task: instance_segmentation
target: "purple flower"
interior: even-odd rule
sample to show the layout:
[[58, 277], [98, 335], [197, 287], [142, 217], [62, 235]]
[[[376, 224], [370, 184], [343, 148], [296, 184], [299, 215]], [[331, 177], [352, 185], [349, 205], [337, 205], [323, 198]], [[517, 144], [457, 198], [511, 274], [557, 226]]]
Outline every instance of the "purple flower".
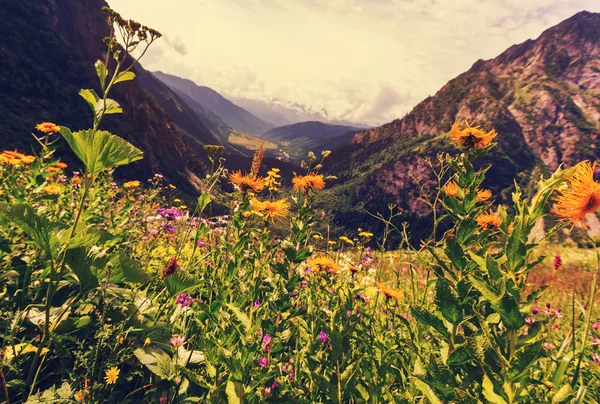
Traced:
[[318, 336], [318, 338], [323, 344], [327, 345], [329, 341], [328, 335], [323, 331], [321, 331]]
[[167, 208], [169, 209], [163, 208], [159, 208], [157, 212], [161, 216], [170, 221], [176, 220], [177, 218], [181, 217], [181, 214], [177, 209], [173, 208]]
[[253, 307], [254, 309], [258, 308], [260, 306], [261, 302], [260, 300], [256, 300], [255, 302], [254, 300]]
[[258, 361], [258, 365], [262, 367], [266, 367], [267, 365], [267, 359], [264, 357], [260, 357]]
[[197, 243], [197, 247], [201, 248], [202, 246], [203, 248], [204, 244], [203, 240], [199, 240]]
[[288, 377], [289, 381], [293, 381], [295, 374], [295, 369], [291, 369], [291, 371]]
[[268, 333], [264, 335], [262, 339], [262, 348], [263, 352], [267, 352], [270, 351], [271, 336]]
[[186, 307], [191, 305], [195, 300], [194, 298], [193, 298], [189, 295], [185, 293], [181, 293], [177, 296], [176, 303], [176, 304], [180, 304], [182, 307]]
[[166, 232], [170, 234], [174, 234], [176, 232], [177, 228], [168, 223], [164, 223], [163, 228], [165, 231]]
[[531, 311], [532, 314], [536, 314], [539, 313], [540, 309], [537, 307], [533, 307]]
[[551, 302], [546, 302], [546, 306], [549, 310], [551, 306]]
[[432, 337], [428, 334], [425, 334], [424, 337], [425, 340], [430, 340], [431, 338]]

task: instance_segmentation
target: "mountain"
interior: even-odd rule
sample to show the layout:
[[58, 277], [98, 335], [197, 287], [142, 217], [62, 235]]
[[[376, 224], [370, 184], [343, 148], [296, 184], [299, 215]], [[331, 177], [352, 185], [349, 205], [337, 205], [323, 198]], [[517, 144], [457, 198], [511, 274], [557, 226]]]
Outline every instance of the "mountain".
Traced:
[[155, 77], [162, 81], [178, 94], [182, 94], [193, 100], [204, 108], [210, 111], [219, 117], [234, 130], [251, 134], [260, 134], [274, 127], [276, 125], [258, 118], [249, 112], [233, 103], [211, 88], [197, 85], [193, 81], [160, 72], [154, 72]]
[[[427, 158], [435, 161], [437, 152], [457, 150], [448, 143], [446, 135], [454, 121], [467, 119], [488, 128], [496, 128], [498, 144], [487, 158], [480, 159], [479, 164], [492, 163], [485, 186], [493, 190], [497, 202], [505, 202], [509, 199], [515, 177], [521, 186], [529, 187], [528, 180], [537, 180], [540, 174], [554, 170], [563, 161], [567, 167], [586, 159], [597, 160], [600, 154], [600, 13], [581, 12], [542, 33], [538, 38], [511, 47], [493, 60], [478, 60], [469, 70], [449, 82], [434, 95], [424, 100], [404, 117], [382, 126], [357, 134], [351, 142], [335, 151], [327, 165], [328, 172], [339, 177], [335, 186], [322, 196], [322, 203], [333, 207], [332, 220], [337, 226], [372, 228], [375, 232], [384, 226], [365, 212], [385, 212], [389, 203], [395, 203], [404, 212], [398, 220], [410, 220], [416, 238], [431, 231], [428, 207], [418, 198], [422, 185], [425, 192], [431, 191], [433, 183]], [[416, 177], [421, 183], [418, 187], [412, 176]]]
[[[3, 149], [30, 150], [34, 143], [31, 133], [36, 123], [48, 120], [75, 130], [89, 128], [92, 124], [88, 106], [78, 94], [81, 87], [99, 90], [94, 65], [95, 60], [103, 58], [105, 50], [103, 39], [110, 31], [101, 8], [107, 4], [102, 0], [55, 0], [33, 0], [22, 2], [1, 0], [0, 9], [4, 21], [0, 26], [0, 86], [2, 93], [0, 100], [0, 143]], [[117, 170], [117, 174], [142, 179], [159, 172], [173, 182], [191, 189], [191, 182], [197, 182], [195, 175], [203, 172], [205, 165], [205, 154], [201, 146], [219, 142], [202, 122], [196, 119], [191, 111], [185, 107], [179, 97], [148, 72], [138, 67], [136, 80], [117, 85], [110, 95], [122, 105], [124, 113], [107, 117], [101, 127], [125, 138], [143, 150], [145, 155], [143, 160]], [[79, 161], [67, 153], [68, 149], [64, 143], [57, 151], [76, 166]], [[144, 89], [154, 89], [151, 97]], [[167, 113], [165, 105], [172, 105]], [[177, 118], [179, 129], [172, 118]]]
[[316, 109], [312, 107], [295, 102], [286, 101], [274, 98], [267, 101], [241, 97], [230, 97], [232, 101], [264, 120], [272, 122], [277, 126], [283, 126], [295, 123], [310, 121], [318, 121], [335, 125], [340, 125], [367, 128], [369, 126], [344, 120], [331, 119], [326, 109]]
[[352, 139], [361, 129], [349, 126], [327, 124], [322, 122], [314, 121], [292, 124], [272, 129], [264, 133], [261, 137], [279, 145], [282, 150], [289, 154], [292, 161], [298, 161], [306, 157], [307, 153], [311, 151], [319, 153], [323, 150], [338, 147]]

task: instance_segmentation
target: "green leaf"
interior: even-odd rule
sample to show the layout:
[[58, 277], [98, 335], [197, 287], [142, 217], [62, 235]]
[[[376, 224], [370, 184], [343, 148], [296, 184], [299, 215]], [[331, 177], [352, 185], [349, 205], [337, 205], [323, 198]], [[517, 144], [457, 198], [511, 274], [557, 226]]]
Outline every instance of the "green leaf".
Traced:
[[178, 271], [173, 274], [165, 278], [164, 279], [165, 285], [170, 296], [174, 296], [179, 293], [189, 290], [199, 285], [200, 285], [200, 281], [189, 273], [182, 271]]
[[244, 396], [244, 388], [242, 383], [230, 380], [229, 379], [227, 383], [226, 388], [226, 392], [228, 404], [241, 404]]
[[439, 310], [447, 321], [453, 324], [457, 324], [461, 322], [463, 318], [462, 310], [460, 304], [458, 296], [455, 291], [452, 290], [448, 281], [444, 278], [437, 278], [435, 290], [436, 290], [435, 302]]
[[573, 357], [573, 353], [568, 353], [563, 356], [558, 365], [557, 369], [554, 374], [552, 379], [552, 383], [556, 386], [562, 383], [563, 379], [565, 378], [568, 367]]
[[552, 398], [552, 404], [558, 404], [566, 402], [573, 394], [573, 392], [570, 384], [568, 383], [567, 383], [561, 387]]
[[442, 404], [442, 402], [436, 395], [434, 391], [428, 384], [416, 377], [414, 379], [413, 377], [413, 382], [416, 388], [428, 399], [431, 404]]
[[133, 80], [136, 76], [132, 71], [127, 71], [119, 74], [113, 83], [114, 84], [121, 82]]
[[104, 88], [106, 82], [107, 74], [108, 76], [108, 71], [106, 66], [102, 61], [98, 60], [97, 60], [94, 65], [97, 73], [97, 75], [100, 81], [101, 87]]
[[110, 277], [109, 281], [112, 283], [121, 283], [125, 282], [134, 283], [145, 283], [150, 281], [151, 279], [150, 275], [145, 271], [143, 269], [139, 263], [130, 258], [124, 252], [118, 252], [110, 258], [110, 262], [113, 266], [110, 272]]
[[205, 192], [198, 197], [197, 204], [197, 210], [199, 214], [201, 214], [209, 203], [212, 201], [208, 192]]
[[143, 158], [143, 152], [125, 140], [117, 136], [104, 131], [95, 131], [89, 130], [72, 133], [67, 127], [61, 127], [60, 132], [76, 155], [85, 165], [89, 174], [96, 175], [103, 171], [133, 162]]
[[120, 113], [122, 113], [122, 109], [117, 101], [110, 99], [103, 100], [102, 99], [97, 101], [96, 105], [94, 110], [97, 118], [101, 118], [103, 114], [106, 115]]
[[162, 379], [171, 380], [178, 375], [177, 374], [175, 364], [171, 359], [169, 355], [161, 349], [156, 347], [147, 347], [143, 348], [139, 348], [134, 351], [134, 354], [142, 364], [146, 366], [149, 370]]
[[487, 401], [492, 404], [507, 404], [507, 402], [499, 395], [495, 393], [493, 384], [486, 374], [483, 379], [482, 388], [483, 386], [483, 394]]
[[450, 354], [446, 363], [448, 366], [455, 365], [459, 365], [464, 364], [469, 361], [474, 354], [472, 356], [471, 348], [466, 344], [460, 345]]
[[449, 338], [449, 333], [447, 329], [444, 324], [443, 320], [439, 318], [433, 314], [426, 311], [420, 307], [411, 307], [411, 313], [415, 319], [419, 322], [432, 327], [444, 336], [444, 337]]
[[81, 89], [79, 93], [79, 94], [88, 104], [93, 112], [95, 113], [96, 105], [100, 98], [94, 90], [86, 89]]
[[239, 308], [234, 305], [230, 304], [226, 304], [227, 308], [231, 311], [242, 324], [245, 329], [248, 329], [250, 325], [250, 319], [245, 313], [241, 312]]
[[53, 256], [50, 240], [51, 232], [56, 226], [43, 216], [38, 215], [35, 209], [25, 204], [0, 204], [0, 215], [4, 220], [15, 224], [36, 241], [36, 242], [48, 256]]

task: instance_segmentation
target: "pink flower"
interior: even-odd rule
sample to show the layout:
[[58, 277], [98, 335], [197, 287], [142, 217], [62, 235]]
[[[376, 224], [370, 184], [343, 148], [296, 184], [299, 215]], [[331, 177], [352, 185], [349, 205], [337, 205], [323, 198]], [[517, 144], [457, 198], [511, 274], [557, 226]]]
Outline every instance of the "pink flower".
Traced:
[[258, 361], [258, 365], [262, 367], [266, 367], [268, 363], [267, 364], [267, 359], [264, 357], [260, 357]]
[[598, 365], [600, 365], [600, 356], [599, 356], [596, 354], [592, 354], [591, 357], [594, 362]]
[[528, 327], [530, 327], [535, 323], [535, 319], [534, 319], [530, 317], [526, 317], [528, 318], [525, 318], [525, 322]]
[[180, 336], [175, 336], [170, 339], [170, 343], [175, 347], [179, 347], [183, 345], [186, 341], [186, 337], [184, 336], [178, 335]]
[[600, 329], [600, 322], [595, 322], [593, 326], [594, 331], [598, 331], [596, 330]]
[[543, 343], [543, 347], [548, 350], [552, 350], [556, 349], [556, 346], [553, 344], [548, 342], [544, 342], [546, 343]]
[[533, 307], [531, 311], [532, 314], [536, 314], [539, 313], [540, 309], [537, 307]]
[[318, 336], [318, 338], [322, 343], [326, 345], [329, 343], [329, 339], [327, 334], [323, 331], [321, 331]]
[[562, 265], [562, 261], [561, 256], [557, 254], [554, 258], [553, 266], [555, 271], [559, 269]]

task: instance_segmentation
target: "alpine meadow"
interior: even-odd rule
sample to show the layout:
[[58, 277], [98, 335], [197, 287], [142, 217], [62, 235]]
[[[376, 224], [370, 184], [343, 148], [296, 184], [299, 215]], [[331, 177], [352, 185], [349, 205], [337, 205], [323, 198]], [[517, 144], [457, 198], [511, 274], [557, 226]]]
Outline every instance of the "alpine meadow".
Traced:
[[[91, 0], [0, 1], [4, 21], [0, 25], [0, 290], [0, 401], [7, 404], [62, 403], [418, 403], [427, 404], [600, 403], [600, 318], [598, 280], [600, 269], [600, 166], [600, 14], [583, 10], [490, 60], [482, 60], [391, 122], [376, 110], [381, 101], [348, 114], [277, 97], [252, 99], [238, 84], [225, 88], [234, 69], [213, 62], [222, 79], [209, 83], [209, 73], [187, 77], [160, 57], [172, 51], [191, 60], [193, 43], [122, 17], [117, 1]], [[256, 19], [265, 2], [224, 2], [173, 2], [169, 7], [208, 10], [199, 23], [210, 20], [212, 7], [225, 7], [234, 22], [238, 12]], [[378, 5], [366, 0], [348, 0], [348, 10], [307, 1], [321, 17], [349, 18], [355, 8], [401, 7], [403, 0]], [[278, 14], [294, 4], [278, 1], [268, 4]], [[256, 92], [269, 88], [247, 73]], [[255, 26], [256, 31], [272, 37], [275, 29]], [[199, 77], [219, 91], [194, 83]], [[135, 2], [150, 9], [158, 3]], [[217, 35], [202, 42], [224, 40]]]

